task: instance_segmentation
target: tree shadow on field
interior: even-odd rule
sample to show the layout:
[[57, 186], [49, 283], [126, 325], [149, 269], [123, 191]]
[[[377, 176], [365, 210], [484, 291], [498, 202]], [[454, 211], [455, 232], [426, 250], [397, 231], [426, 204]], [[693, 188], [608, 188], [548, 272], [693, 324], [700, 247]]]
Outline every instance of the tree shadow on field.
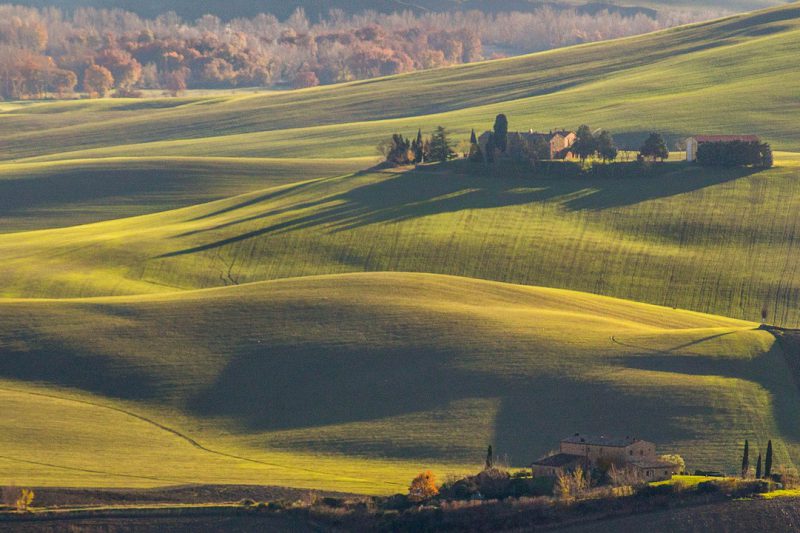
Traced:
[[[694, 439], [701, 433], [685, 423], [686, 418], [714, 416], [713, 409], [674, 397], [667, 402], [659, 395], [642, 389], [636, 392], [600, 382], [580, 381], [564, 377], [550, 376], [535, 379], [509, 390], [505, 396], [495, 424], [494, 446], [500, 455], [507, 453], [515, 467], [526, 465], [558, 447], [560, 440], [577, 432], [594, 435], [631, 436], [662, 443]], [[530, 391], [538, 391], [532, 403]]]
[[[490, 167], [465, 161], [457, 161], [446, 164], [427, 166], [403, 172], [390, 173], [388, 177], [352, 189], [345, 192], [277, 209], [266, 208], [263, 212], [191, 232], [198, 235], [264, 220], [266, 225], [221, 239], [163, 254], [159, 258], [202, 252], [258, 237], [311, 229], [339, 232], [375, 224], [396, 223], [413, 219], [468, 210], [492, 209], [548, 202], [559, 202], [562, 208], [575, 211], [608, 209], [633, 205], [646, 201], [680, 195], [752, 175], [757, 169], [709, 169], [683, 163], [657, 164], [640, 172], [632, 167], [625, 167], [626, 177], [595, 177], [590, 174], [567, 178], [552, 175], [536, 176], [530, 165], [509, 163]], [[305, 213], [270, 224], [269, 219], [299, 210]]]
[[795, 424], [800, 413], [800, 392], [794, 384], [780, 348], [776, 343], [769, 351], [756, 358], [750, 359], [734, 359], [693, 354], [689, 355], [681, 355], [671, 351], [654, 351], [645, 355], [621, 357], [616, 360], [625, 367], [651, 371], [675, 373], [693, 376], [716, 376], [733, 379], [747, 380], [761, 387], [769, 393], [776, 424], [782, 435], [796, 441], [800, 440], [800, 428]]
[[379, 419], [443, 407], [457, 399], [487, 395], [503, 388], [502, 381], [460, 371], [454, 365], [455, 354], [433, 349], [389, 349], [352, 346], [347, 349], [332, 347], [308, 353], [304, 347], [282, 346], [249, 349], [236, 353], [214, 383], [189, 401], [188, 408], [198, 415], [231, 417], [248, 430], [283, 430]]
[[90, 353], [85, 346], [77, 348], [55, 339], [50, 339], [24, 332], [14, 332], [14, 346], [32, 346], [32, 349], [16, 349], [10, 346], [0, 347], [0, 377], [29, 382], [45, 382], [64, 387], [76, 388], [109, 397], [133, 400], [143, 400], [157, 397], [163, 385], [154, 375], [132, 365], [126, 365], [115, 362], [113, 356], [100, 353]]

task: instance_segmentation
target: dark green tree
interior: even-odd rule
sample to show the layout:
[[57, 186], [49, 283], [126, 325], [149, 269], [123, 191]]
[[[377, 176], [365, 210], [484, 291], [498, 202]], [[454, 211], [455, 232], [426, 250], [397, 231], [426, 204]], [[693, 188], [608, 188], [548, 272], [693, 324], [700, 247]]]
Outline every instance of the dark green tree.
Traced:
[[400, 134], [393, 134], [390, 140], [381, 142], [378, 147], [379, 150], [385, 157], [386, 162], [396, 166], [409, 164], [412, 160], [413, 156], [411, 149], [412, 143]]
[[746, 478], [747, 473], [749, 469], [749, 444], [748, 440], [745, 440], [742, 459], [741, 472], [741, 476], [743, 479]]
[[755, 475], [756, 479], [760, 479], [762, 474], [762, 457], [760, 453], [759, 454], [757, 460], [756, 472]]
[[505, 153], [507, 149], [508, 131], [508, 120], [505, 114], [499, 114], [496, 118], [493, 129], [495, 140], [495, 147], [503, 153]]
[[412, 142], [413, 160], [414, 164], [419, 164], [424, 162], [424, 143], [421, 131], [421, 128], [418, 132], [416, 139]]
[[764, 478], [770, 478], [771, 474], [773, 459], [773, 452], [772, 443], [770, 439], [768, 442], [765, 460], [764, 469]]
[[474, 128], [471, 134], [469, 160], [478, 163], [483, 162], [483, 156]]
[[658, 133], [653, 132], [649, 135], [640, 149], [640, 156], [644, 159], [650, 158], [652, 161], [661, 160], [662, 162], [669, 157], [669, 151], [663, 137]]
[[485, 147], [485, 156], [487, 163], [493, 163], [495, 160], [495, 153], [497, 149], [496, 147], [495, 136], [493, 133], [490, 133]]
[[766, 168], [771, 168], [774, 164], [774, 160], [772, 151], [771, 147], [768, 143], [764, 143], [760, 145], [760, 151], [761, 167]]
[[576, 132], [577, 137], [570, 149], [574, 154], [580, 158], [581, 162], [585, 162], [587, 158], [592, 156], [598, 151], [598, 143], [589, 126], [585, 125], [581, 125]]
[[436, 161], [445, 162], [455, 157], [455, 153], [451, 147], [448, 134], [444, 127], [438, 126], [431, 138], [429, 151], [431, 160]]
[[531, 140], [523, 144], [523, 156], [530, 162], [535, 164], [539, 161], [550, 159], [550, 144], [546, 141], [544, 137], [536, 136]]
[[485, 462], [485, 469], [489, 469], [493, 468], [493, 451], [492, 444], [488, 446], [487, 454]]
[[605, 162], [616, 160], [618, 154], [618, 150], [615, 145], [613, 138], [610, 132], [603, 130], [596, 138], [597, 152], [602, 160]]

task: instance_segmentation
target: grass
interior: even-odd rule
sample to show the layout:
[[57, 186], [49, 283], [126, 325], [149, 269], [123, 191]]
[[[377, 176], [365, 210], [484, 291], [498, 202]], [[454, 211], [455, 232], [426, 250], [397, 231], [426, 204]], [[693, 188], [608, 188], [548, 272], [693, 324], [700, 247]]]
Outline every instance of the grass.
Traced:
[[39, 163], [0, 164], [0, 232], [10, 232], [82, 224], [168, 210], [236, 195], [254, 190], [310, 178], [349, 173], [372, 164], [373, 158], [322, 160], [191, 157], [140, 157], [75, 160]]
[[760, 498], [769, 500], [773, 499], [792, 498], [800, 498], [800, 489], [782, 489], [759, 495]]
[[678, 163], [650, 175], [615, 179], [525, 177], [524, 167], [505, 167], [492, 177], [466, 162], [408, 172], [369, 172], [292, 184], [189, 208], [71, 228], [0, 235], [2, 294], [7, 297], [72, 297], [159, 292], [301, 276], [366, 271], [410, 271], [439, 273], [533, 285], [568, 288], [757, 321], [766, 304], [770, 322], [792, 327], [800, 323], [798, 253], [794, 243], [800, 230], [795, 214], [800, 196], [797, 160], [779, 156], [777, 167], [769, 171], [709, 170]]
[[661, 481], [651, 483], [652, 486], [669, 486], [678, 485], [687, 489], [695, 487], [701, 483], [709, 481], [718, 481], [722, 478], [716, 477], [689, 475], [677, 475], [672, 478], [673, 479]]
[[[772, 437], [778, 464], [793, 465], [800, 450], [793, 424], [800, 402], [773, 336], [746, 322], [555, 289], [534, 288], [434, 275], [382, 273], [301, 278], [236, 287], [159, 295], [73, 300], [11, 300], [0, 303], [1, 343], [6, 354], [1, 367], [3, 402], [12, 414], [0, 423], [0, 482], [33, 485], [120, 486], [196, 482], [280, 484], [375, 493], [398, 492], [418, 470], [430, 466], [441, 476], [476, 469], [489, 442], [514, 465], [524, 465], [550, 449], [568, 431], [637, 433], [657, 441], [662, 451], [684, 453], [688, 464], [721, 469], [735, 461], [742, 437], [756, 443]], [[244, 461], [193, 446], [192, 441], [213, 450], [270, 464]]]
[[800, 7], [794, 5], [612, 42], [598, 43], [508, 59], [308, 90], [269, 94], [183, 98], [155, 107], [150, 101], [120, 100], [59, 102], [25, 106], [2, 113], [0, 132], [4, 140], [0, 155], [4, 159], [159, 155], [281, 157], [357, 157], [373, 155], [376, 139], [398, 130], [409, 132], [442, 124], [465, 136], [471, 128], [488, 129], [498, 111], [510, 115], [512, 129], [574, 127], [583, 122], [612, 129], [620, 139], [636, 147], [650, 129], [660, 130], [673, 139], [698, 132], [749, 132], [761, 134], [781, 150], [800, 150], [800, 137], [791, 118], [798, 105], [793, 89], [800, 81], [792, 62], [800, 34]]
[[[800, 399], [776, 339], [753, 322], [766, 304], [771, 322], [787, 326], [800, 324], [797, 239], [800, 157], [783, 152], [772, 170], [709, 170], [678, 163], [616, 178], [542, 176], [514, 163], [488, 169], [462, 162], [413, 170], [370, 170], [377, 140], [389, 132], [445, 124], [459, 134], [489, 126], [498, 111], [511, 115], [512, 129], [590, 123], [614, 129], [623, 144], [635, 146], [648, 129], [660, 129], [673, 139], [692, 132], [759, 132], [781, 149], [800, 150], [800, 137], [792, 119], [799, 73], [792, 63], [800, 35], [800, 5], [625, 40], [390, 78], [285, 93], [222, 95], [139, 101], [114, 100], [0, 104], [0, 351], [0, 396], [9, 414], [0, 421], [0, 483], [37, 486], [150, 486], [181, 483], [265, 484], [382, 494], [401, 491], [418, 471], [431, 467], [442, 477], [479, 468], [487, 443], [519, 467], [547, 452], [569, 431], [637, 434], [685, 456], [690, 468], [726, 469], [736, 465], [743, 438], [757, 448], [772, 438], [778, 464], [793, 466], [800, 456], [800, 436], [795, 429]], [[663, 305], [659, 307], [589, 293]]]

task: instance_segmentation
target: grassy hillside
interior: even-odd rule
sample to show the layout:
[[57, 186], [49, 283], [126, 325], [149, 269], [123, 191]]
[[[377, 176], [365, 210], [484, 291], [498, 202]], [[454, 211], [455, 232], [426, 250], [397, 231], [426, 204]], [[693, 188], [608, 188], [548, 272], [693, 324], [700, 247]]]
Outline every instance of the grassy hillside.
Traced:
[[777, 167], [769, 171], [715, 171], [674, 163], [648, 176], [613, 179], [523, 177], [531, 170], [513, 166], [497, 169], [497, 175], [485, 175], [480, 167], [464, 162], [415, 171], [360, 173], [284, 186], [190, 208], [72, 228], [0, 235], [2, 295], [30, 297], [67, 297], [150, 292], [208, 287], [295, 276], [362, 271], [405, 271], [430, 272], [587, 291], [757, 321], [765, 304], [773, 323], [793, 326], [800, 323], [798, 253], [794, 243], [798, 236], [799, 160], [779, 156]]
[[[800, 151], [800, 134], [794, 122], [800, 76], [793, 62], [800, 39], [800, 3], [782, 8], [610, 43], [597, 44], [500, 61], [303, 91], [172, 99], [2, 103], [0, 114], [0, 397], [11, 413], [0, 421], [0, 484], [141, 486], [175, 483], [259, 483], [377, 493], [399, 492], [425, 466], [442, 474], [476, 468], [488, 442], [517, 465], [527, 464], [572, 431], [638, 434], [686, 456], [690, 466], [735, 469], [743, 438], [760, 447], [772, 437], [779, 464], [800, 460], [799, 394], [775, 337], [752, 324], [766, 305], [771, 323], [800, 325], [800, 218], [800, 155], [779, 152], [773, 170], [708, 170], [678, 162], [618, 178], [534, 176], [529, 167], [502, 163], [490, 169], [462, 161], [412, 170], [370, 171], [377, 141], [391, 132], [445, 125], [460, 135], [489, 126], [497, 112], [509, 113], [512, 130], [588, 123], [613, 129], [624, 144], [634, 145], [651, 128], [674, 138], [693, 132], [758, 132], [778, 148]], [[658, 307], [587, 294], [594, 293], [663, 305]]]
[[60, 161], [49, 163], [15, 164], [0, 164], [0, 232], [7, 232], [75, 225], [162, 211], [232, 196], [259, 189], [310, 178], [350, 173], [372, 163], [373, 158], [324, 160], [237, 158], [167, 158], [141, 157]]
[[661, 130], [672, 139], [698, 132], [751, 132], [761, 134], [782, 150], [800, 150], [800, 135], [791, 118], [798, 105], [794, 89], [800, 82], [798, 70], [793, 67], [794, 54], [800, 42], [800, 6], [793, 6], [616, 41], [586, 45], [499, 61], [474, 64], [336, 86], [281, 93], [144, 101], [57, 102], [20, 106], [0, 114], [1, 157], [8, 160], [50, 154], [50, 158], [111, 156], [196, 155], [275, 157], [344, 157], [373, 155], [377, 139], [398, 130], [409, 132], [441, 124], [464, 136], [473, 128], [488, 128], [499, 111], [510, 115], [512, 129], [574, 127], [583, 122], [612, 129], [621, 140], [636, 146], [650, 129]]
[[[741, 438], [774, 440], [778, 462], [790, 465], [800, 451], [794, 425], [800, 402], [773, 337], [750, 323], [578, 293], [430, 275], [385, 273], [305, 278], [178, 294], [81, 300], [7, 300], [0, 303], [0, 343], [5, 355], [0, 363], [0, 394], [13, 415], [0, 421], [1, 482], [53, 484], [55, 471], [65, 470], [57, 482], [81, 485], [141, 485], [188, 481], [281, 484], [377, 492], [395, 492], [419, 469], [430, 464], [442, 474], [476, 467], [488, 442], [520, 466], [550, 449], [567, 432], [639, 433], [660, 443], [665, 450], [682, 450], [690, 464], [730, 468], [736, 461]], [[208, 449], [241, 457], [221, 456]]]

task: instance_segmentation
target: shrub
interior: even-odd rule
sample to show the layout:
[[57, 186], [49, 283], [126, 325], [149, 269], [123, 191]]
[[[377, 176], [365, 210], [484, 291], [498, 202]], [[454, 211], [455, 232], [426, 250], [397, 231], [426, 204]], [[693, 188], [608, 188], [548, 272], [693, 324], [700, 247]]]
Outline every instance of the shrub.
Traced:
[[698, 163], [705, 166], [720, 166], [724, 167], [751, 166], [770, 168], [773, 164], [772, 150], [769, 144], [752, 141], [731, 141], [729, 142], [717, 142], [701, 144], [698, 148], [697, 155]]
[[31, 489], [21, 489], [20, 494], [15, 503], [16, 508], [18, 512], [24, 512], [28, 511], [35, 498], [35, 492]]
[[508, 472], [497, 468], [491, 468], [479, 473], [476, 477], [476, 482], [479, 492], [487, 498], [493, 499], [506, 497], [510, 495], [511, 477]]
[[419, 474], [412, 482], [409, 488], [408, 498], [412, 501], [417, 502], [424, 502], [434, 497], [440, 493], [436, 485], [436, 476], [429, 470]]

